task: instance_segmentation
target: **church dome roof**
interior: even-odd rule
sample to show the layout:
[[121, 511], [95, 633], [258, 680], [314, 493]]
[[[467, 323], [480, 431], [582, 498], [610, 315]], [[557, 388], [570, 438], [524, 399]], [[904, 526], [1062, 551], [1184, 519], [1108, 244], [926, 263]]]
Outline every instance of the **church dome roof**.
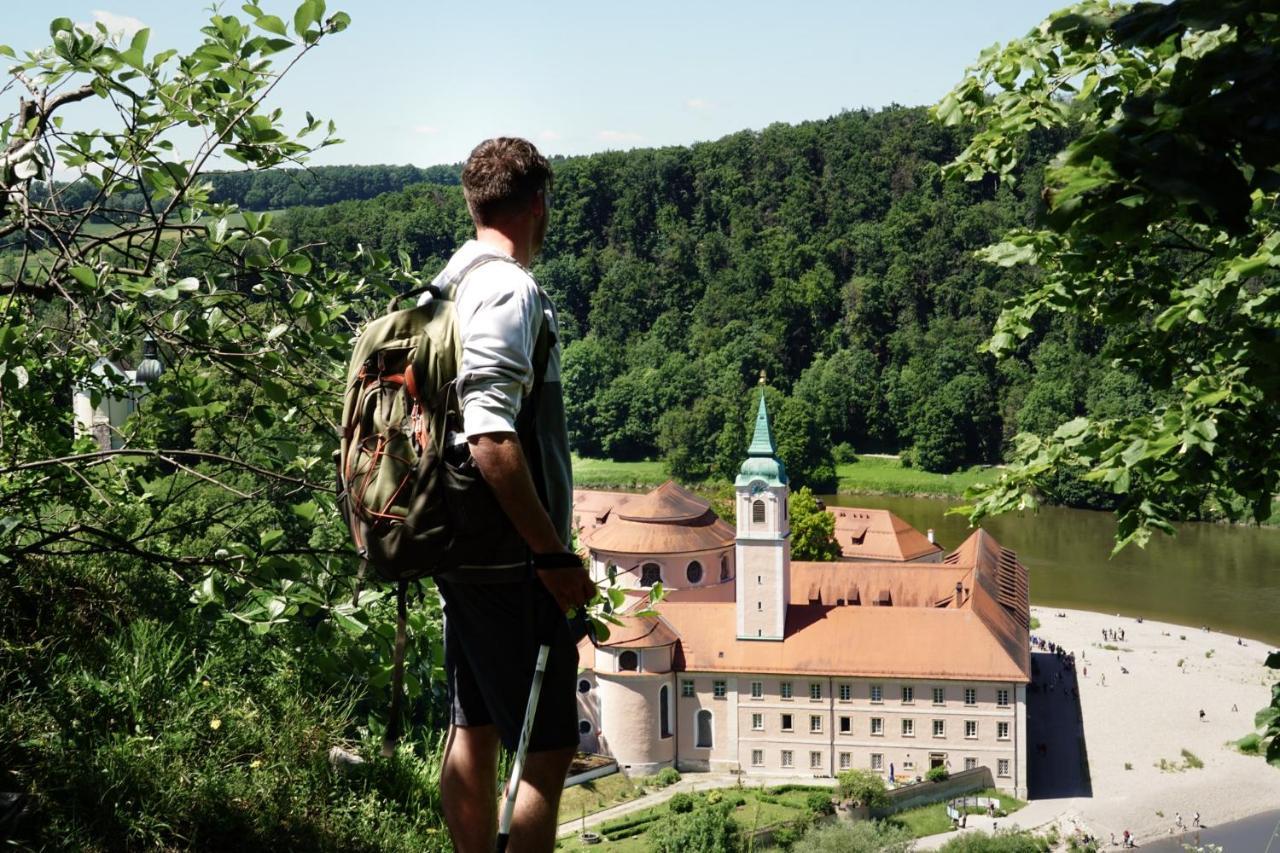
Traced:
[[707, 503], [670, 480], [641, 498], [628, 502], [614, 512], [605, 524], [583, 535], [583, 542], [592, 550], [639, 555], [676, 554], [715, 550], [734, 545], [735, 534], [733, 528], [717, 516]]

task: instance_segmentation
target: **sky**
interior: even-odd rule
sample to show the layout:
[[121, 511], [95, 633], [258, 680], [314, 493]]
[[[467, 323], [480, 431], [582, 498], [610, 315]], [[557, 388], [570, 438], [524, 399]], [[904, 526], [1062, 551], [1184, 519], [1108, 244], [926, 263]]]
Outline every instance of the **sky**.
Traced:
[[[984, 47], [1023, 35], [1066, 0], [878, 0], [759, 2], [556, 0], [449, 4], [403, 0], [329, 0], [328, 11], [348, 11], [353, 24], [308, 55], [282, 84], [271, 100], [300, 128], [305, 110], [335, 122], [345, 143], [317, 153], [312, 164], [373, 163], [428, 165], [461, 162], [478, 141], [496, 135], [525, 135], [548, 155], [573, 155], [613, 149], [688, 144], [770, 124], [821, 119], [851, 108], [933, 104], [955, 84]], [[149, 50], [193, 48], [208, 17], [209, 0], [43, 0], [39, 3], [0, 0], [0, 42], [20, 51], [48, 44], [48, 21], [60, 16], [87, 23], [100, 19], [112, 30], [152, 29]], [[294, 4], [262, 0], [263, 9], [291, 21]], [[222, 11], [246, 19], [239, 2], [224, 2]], [[16, 104], [0, 103], [4, 113]]]

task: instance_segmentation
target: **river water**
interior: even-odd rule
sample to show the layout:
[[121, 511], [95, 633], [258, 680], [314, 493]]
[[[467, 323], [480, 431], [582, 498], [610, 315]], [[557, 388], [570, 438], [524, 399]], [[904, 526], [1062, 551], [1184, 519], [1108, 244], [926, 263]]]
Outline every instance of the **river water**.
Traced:
[[[1109, 556], [1114, 540], [1114, 516], [1108, 513], [1047, 506], [1035, 513], [1011, 514], [985, 520], [983, 526], [1006, 548], [1013, 549], [1029, 571], [1031, 601], [1036, 605], [1082, 609], [1144, 617], [1193, 626], [1205, 626], [1227, 633], [1280, 645], [1280, 529], [1193, 523], [1179, 525], [1176, 537], [1155, 534], [1145, 550], [1131, 546], [1114, 557]], [[971, 533], [965, 517], [945, 515], [954, 503], [940, 499], [883, 496], [841, 495], [822, 497], [828, 504], [889, 509], [921, 531], [934, 528], [939, 544], [950, 550]]]

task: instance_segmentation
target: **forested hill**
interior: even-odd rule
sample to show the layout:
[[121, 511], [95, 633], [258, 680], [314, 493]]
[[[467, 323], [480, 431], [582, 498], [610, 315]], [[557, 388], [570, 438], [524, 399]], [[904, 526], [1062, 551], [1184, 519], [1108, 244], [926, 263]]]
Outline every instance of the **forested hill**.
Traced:
[[[1063, 327], [1036, 330], [1019, 361], [998, 365], [978, 351], [1004, 298], [1027, 285], [1013, 273], [981, 264], [971, 253], [1036, 214], [1043, 151], [1015, 185], [943, 183], [939, 168], [962, 148], [957, 132], [931, 124], [924, 109], [896, 107], [734, 135], [693, 146], [598, 154], [557, 161], [548, 242], [534, 273], [558, 302], [565, 332], [564, 376], [573, 444], [579, 453], [625, 459], [662, 455], [672, 473], [688, 479], [733, 473], [742, 458], [756, 378], [764, 370], [780, 451], [796, 481], [829, 486], [833, 451], [903, 450], [914, 464], [942, 472], [972, 462], [997, 461], [1011, 436], [1021, 430], [1045, 431], [1083, 411], [1143, 410], [1147, 392], [1099, 356], [1104, 340], [1094, 331]], [[327, 240], [335, 254], [363, 245], [405, 251], [429, 269], [441, 263], [471, 228], [457, 187], [417, 186], [372, 200], [290, 211], [283, 226], [297, 242]], [[1062, 140], [1042, 140], [1044, 152], [1059, 149]]]
[[[409, 165], [343, 165], [244, 171], [213, 171], [205, 175], [213, 185], [212, 200], [237, 204], [245, 210], [262, 211], [298, 206], [320, 206], [348, 200], [368, 199], [418, 184], [456, 185], [460, 183], [461, 165], [444, 165], [421, 168]], [[90, 203], [99, 190], [93, 183], [84, 180], [58, 187], [61, 204], [70, 209], [79, 208]], [[113, 196], [112, 208], [117, 211], [142, 211], [147, 200], [140, 191]], [[37, 188], [35, 198], [42, 199], [44, 194]]]

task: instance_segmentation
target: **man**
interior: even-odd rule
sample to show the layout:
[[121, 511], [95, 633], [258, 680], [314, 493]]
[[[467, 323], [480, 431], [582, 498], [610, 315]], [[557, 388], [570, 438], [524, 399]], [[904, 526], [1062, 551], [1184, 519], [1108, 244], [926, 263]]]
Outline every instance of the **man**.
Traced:
[[[470, 567], [437, 580], [445, 615], [445, 663], [452, 708], [441, 782], [442, 806], [455, 847], [461, 853], [487, 853], [494, 847], [497, 806], [496, 769], [499, 743], [515, 751], [540, 643], [550, 643], [551, 650], [517, 801], [509, 851], [551, 851], [554, 846], [558, 804], [566, 773], [578, 741], [575, 689], [578, 655], [563, 612], [587, 602], [596, 590], [581, 562], [567, 555], [571, 534], [572, 477], [560, 382], [560, 345], [554, 342], [539, 386], [534, 363], [535, 347], [544, 324], [552, 336], [558, 333], [555, 308], [527, 270], [547, 234], [551, 174], [548, 162], [528, 140], [509, 138], [485, 140], [470, 154], [461, 181], [476, 235], [458, 250], [435, 282], [454, 298], [463, 353], [457, 380], [466, 443], [474, 463], [532, 556], [532, 566]], [[533, 447], [522, 443], [516, 423], [529, 425], [531, 416]]]

